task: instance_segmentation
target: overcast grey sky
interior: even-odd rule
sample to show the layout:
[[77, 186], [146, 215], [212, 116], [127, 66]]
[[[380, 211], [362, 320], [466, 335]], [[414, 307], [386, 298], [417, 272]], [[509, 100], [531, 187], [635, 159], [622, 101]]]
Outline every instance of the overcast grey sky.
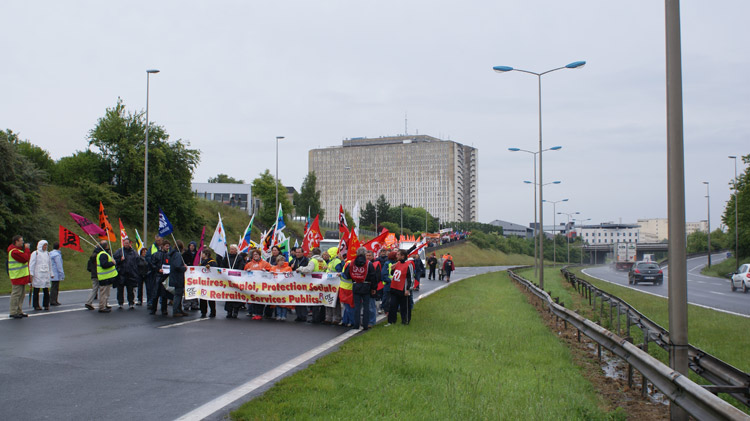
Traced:
[[[543, 77], [544, 147], [559, 145], [564, 149], [544, 154], [544, 181], [561, 180], [562, 184], [544, 188], [548, 200], [571, 199], [557, 207], [558, 212], [579, 212], [594, 223], [666, 216], [666, 137], [664, 1], [613, 2], [597, 0], [539, 1], [263, 1], [151, 1], [109, 2], [4, 0], [0, 5], [3, 27], [0, 73], [0, 129], [10, 129], [48, 150], [56, 159], [87, 147], [87, 133], [120, 96], [130, 110], [145, 109], [146, 69], [162, 70], [151, 78], [150, 117], [175, 139], [183, 139], [203, 152], [196, 182], [223, 172], [250, 181], [266, 168], [274, 170], [275, 136], [286, 136], [280, 147], [280, 179], [298, 188], [306, 174], [309, 148], [340, 145], [343, 138], [402, 134], [407, 112], [409, 131], [450, 139], [479, 148], [479, 219], [485, 223], [498, 218], [527, 225], [533, 218], [532, 188], [522, 182], [532, 178], [531, 155], [507, 152], [507, 147], [538, 149], [536, 77], [516, 72], [494, 74], [494, 64], [542, 72], [581, 59], [588, 63], [583, 69], [558, 71]], [[750, 154], [750, 89], [747, 82], [750, 2], [745, 0], [681, 1], [687, 221], [706, 218], [705, 181], [711, 182], [712, 227], [718, 225], [734, 170], [728, 155]], [[397, 157], [383, 166], [409, 165]], [[545, 222], [552, 223], [552, 209], [545, 209]]]

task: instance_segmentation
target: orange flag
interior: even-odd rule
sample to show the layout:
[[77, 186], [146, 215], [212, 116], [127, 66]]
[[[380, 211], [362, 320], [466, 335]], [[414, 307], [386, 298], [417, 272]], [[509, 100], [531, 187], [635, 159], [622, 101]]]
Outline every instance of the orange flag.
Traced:
[[103, 206], [102, 202], [100, 200], [99, 221], [99, 225], [102, 230], [106, 232], [106, 235], [100, 235], [99, 238], [101, 240], [108, 240], [111, 242], [116, 242], [117, 240], [116, 236], [112, 227], [109, 221], [106, 213]]

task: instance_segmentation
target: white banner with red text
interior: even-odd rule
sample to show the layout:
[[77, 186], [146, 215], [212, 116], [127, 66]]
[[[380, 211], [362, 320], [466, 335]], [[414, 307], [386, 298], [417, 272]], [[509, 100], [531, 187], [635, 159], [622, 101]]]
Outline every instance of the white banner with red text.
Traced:
[[244, 271], [213, 267], [209, 269], [202, 266], [188, 266], [185, 276], [185, 299], [201, 299], [213, 301], [230, 301], [259, 304], [297, 306], [315, 306], [320, 305], [334, 308], [337, 298], [340, 280], [338, 273], [324, 273], [300, 274], [295, 272], [275, 273], [260, 271]]

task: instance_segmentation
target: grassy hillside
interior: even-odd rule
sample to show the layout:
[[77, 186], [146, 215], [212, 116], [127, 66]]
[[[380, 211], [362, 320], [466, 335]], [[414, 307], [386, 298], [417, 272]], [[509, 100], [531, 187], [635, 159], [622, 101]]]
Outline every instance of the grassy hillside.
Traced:
[[446, 253], [450, 253], [453, 257], [456, 266], [487, 266], [510, 265], [526, 265], [533, 264], [533, 256], [513, 254], [506, 254], [497, 250], [489, 249], [481, 249], [474, 244], [469, 242], [465, 242], [454, 246], [440, 249], [435, 253], [439, 256]]
[[[77, 199], [76, 189], [62, 186], [49, 185], [41, 187], [41, 206], [39, 210], [42, 214], [46, 224], [44, 237], [50, 244], [58, 240], [58, 227], [62, 225], [82, 236], [83, 253], [67, 249], [62, 249], [66, 278], [61, 285], [63, 290], [90, 288], [90, 275], [86, 268], [86, 264], [93, 247], [83, 242], [83, 238], [92, 242], [82, 231], [69, 216], [69, 212], [80, 214], [93, 221], [98, 222], [98, 209], [86, 205]], [[249, 216], [242, 210], [230, 207], [213, 201], [199, 200], [195, 216], [206, 222], [206, 244], [210, 241], [218, 220], [218, 213], [221, 213], [229, 244], [236, 243], [250, 220]], [[199, 242], [200, 232], [183, 232], [175, 226], [175, 238], [185, 242], [194, 241]], [[0, 277], [0, 294], [9, 294], [11, 287], [6, 270], [2, 270]], [[286, 235], [300, 238], [303, 227], [297, 223], [290, 223], [285, 230]], [[135, 229], [141, 230], [142, 221], [133, 222], [123, 221], [126, 230], [131, 237], [135, 237]], [[149, 222], [150, 241], [144, 238], [150, 245], [159, 223], [155, 220]], [[253, 240], [258, 240], [263, 227], [256, 223], [253, 228]], [[41, 238], [25, 238], [31, 245], [33, 251]], [[0, 253], [0, 264], [4, 269], [7, 259], [7, 253]], [[118, 226], [117, 215], [110, 215], [110, 221], [116, 230]], [[3, 249], [7, 248], [8, 239], [4, 239]], [[119, 248], [119, 243], [111, 245], [115, 249]]]

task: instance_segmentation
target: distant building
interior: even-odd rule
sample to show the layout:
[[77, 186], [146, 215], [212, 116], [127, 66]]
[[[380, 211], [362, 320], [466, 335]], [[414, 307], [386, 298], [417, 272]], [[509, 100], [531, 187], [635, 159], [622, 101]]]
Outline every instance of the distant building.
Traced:
[[584, 225], [573, 228], [582, 241], [588, 244], [612, 244], [620, 242], [631, 243], [641, 242], [639, 234], [639, 225], [633, 224], [625, 224], [603, 223], [598, 225]]
[[495, 220], [491, 222], [490, 221], [490, 225], [498, 226], [503, 229], [503, 236], [507, 237], [512, 235], [525, 238], [533, 238], [534, 234], [534, 230], [532, 228], [506, 221], [500, 220]]
[[253, 203], [248, 201], [252, 196], [252, 188], [251, 184], [217, 183], [191, 183], [191, 188], [195, 197], [221, 202], [227, 205], [245, 210], [248, 214], [252, 214], [254, 208]]
[[[669, 239], [669, 224], [667, 218], [651, 218], [647, 219], [638, 219], [637, 223], [640, 227], [641, 235], [641, 239], [643, 242], [654, 243], [666, 241]], [[686, 222], [686, 235], [689, 235], [694, 232], [698, 231], [707, 232], [708, 228], [706, 221], [701, 221], [697, 222]]]
[[344, 140], [341, 146], [310, 150], [308, 171], [315, 171], [317, 178], [317, 188], [321, 193], [321, 204], [328, 220], [336, 220], [340, 203], [350, 212], [358, 200], [362, 209], [369, 200], [373, 205], [381, 194], [394, 207], [402, 203], [415, 207], [422, 207], [442, 221], [477, 221], [478, 203], [478, 172], [477, 167], [478, 149], [448, 140], [443, 140], [425, 135], [406, 135], [377, 138], [355, 138]]

